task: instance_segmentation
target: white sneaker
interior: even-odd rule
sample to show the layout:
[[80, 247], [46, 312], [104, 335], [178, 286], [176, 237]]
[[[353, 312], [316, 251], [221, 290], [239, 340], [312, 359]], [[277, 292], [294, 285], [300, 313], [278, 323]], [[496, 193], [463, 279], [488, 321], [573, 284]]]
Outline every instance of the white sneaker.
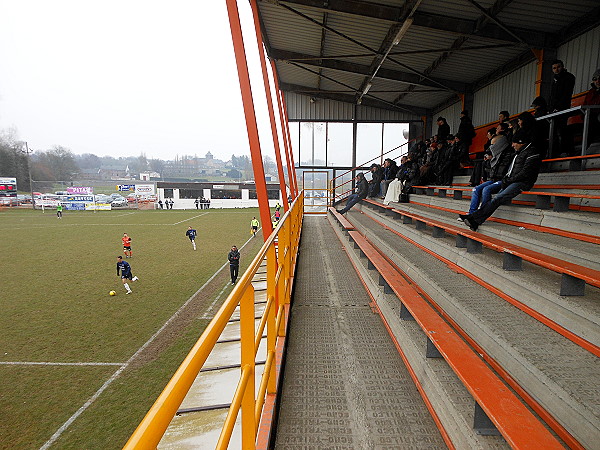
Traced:
[[130, 290], [126, 292], [126, 296], [128, 294], [132, 294], [132, 291]]
[[139, 278], [136, 276], [135, 275], [132, 279], [132, 281], [137, 281]]

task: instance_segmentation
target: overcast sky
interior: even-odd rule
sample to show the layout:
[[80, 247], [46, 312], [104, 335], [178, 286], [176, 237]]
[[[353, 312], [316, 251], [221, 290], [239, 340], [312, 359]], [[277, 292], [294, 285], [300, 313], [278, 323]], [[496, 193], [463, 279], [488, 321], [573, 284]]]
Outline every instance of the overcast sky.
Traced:
[[[60, 144], [76, 153], [118, 156], [137, 156], [143, 152], [150, 158], [172, 159], [177, 155], [204, 155], [210, 150], [219, 159], [227, 160], [233, 155], [249, 154], [249, 149], [225, 1], [179, 0], [107, 0], [100, 2], [85, 0], [0, 0], [0, 129], [15, 127], [19, 137], [35, 150], [46, 150]], [[254, 74], [260, 75], [255, 40], [249, 41], [253, 28], [245, 30], [245, 43]], [[248, 1], [239, 1], [242, 23], [249, 27], [252, 23]], [[253, 80], [255, 102], [264, 104], [264, 90], [257, 92], [259, 78]], [[263, 154], [272, 154], [272, 149], [264, 142]], [[268, 118], [264, 112], [258, 118], [266, 125]]]

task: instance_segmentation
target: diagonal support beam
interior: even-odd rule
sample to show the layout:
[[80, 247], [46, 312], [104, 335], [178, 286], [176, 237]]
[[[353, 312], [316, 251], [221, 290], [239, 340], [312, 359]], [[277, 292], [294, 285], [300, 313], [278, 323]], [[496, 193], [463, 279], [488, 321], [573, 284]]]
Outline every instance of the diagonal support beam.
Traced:
[[[358, 16], [367, 18], [383, 20], [398, 23], [406, 16], [406, 6], [399, 7], [355, 0], [288, 0], [276, 2], [272, 0], [258, 0], [263, 3], [293, 5], [306, 7], [319, 11]], [[507, 33], [502, 27], [495, 23], [489, 23], [484, 27], [478, 30], [477, 35], [485, 38], [489, 38], [505, 42], [520, 43], [524, 39], [530, 46], [542, 48], [553, 40], [553, 35], [535, 32], [529, 29], [511, 28], [518, 38]], [[461, 18], [416, 11], [413, 17], [415, 25], [439, 31], [444, 31], [459, 34], [473, 34], [477, 21]]]
[[[298, 61], [305, 65], [326, 68], [366, 76], [370, 74], [370, 67], [365, 65], [345, 61], [330, 59], [319, 59], [314, 55], [310, 55], [279, 49], [271, 49], [269, 53], [270, 58], [278, 61], [289, 62]], [[410, 84], [414, 84], [420, 87], [440, 89], [440, 83], [457, 91], [465, 91], [467, 84], [445, 79], [431, 78], [434, 82], [427, 79], [423, 79], [418, 75], [411, 73], [382, 68], [377, 72], [377, 78], [380, 78]]]

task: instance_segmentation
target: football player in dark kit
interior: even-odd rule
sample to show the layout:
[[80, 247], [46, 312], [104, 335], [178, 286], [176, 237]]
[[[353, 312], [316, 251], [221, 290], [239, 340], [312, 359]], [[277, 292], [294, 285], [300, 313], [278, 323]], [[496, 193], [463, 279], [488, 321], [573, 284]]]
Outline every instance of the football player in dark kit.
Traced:
[[122, 256], [117, 256], [117, 263], [116, 268], [118, 277], [120, 273], [123, 284], [127, 291], [127, 294], [131, 294], [132, 292], [127, 282], [127, 280], [135, 281], [139, 280], [137, 276], [132, 276], [131, 267], [129, 263], [123, 260]]
[[230, 264], [231, 284], [234, 285], [237, 279], [238, 274], [239, 270], [239, 266], [240, 254], [236, 246], [234, 245], [228, 255], [228, 259]]
[[186, 235], [190, 240], [193, 246], [193, 249], [196, 250], [196, 245], [195, 240], [197, 233], [197, 231], [190, 226], [189, 226], [187, 232], [186, 230]]

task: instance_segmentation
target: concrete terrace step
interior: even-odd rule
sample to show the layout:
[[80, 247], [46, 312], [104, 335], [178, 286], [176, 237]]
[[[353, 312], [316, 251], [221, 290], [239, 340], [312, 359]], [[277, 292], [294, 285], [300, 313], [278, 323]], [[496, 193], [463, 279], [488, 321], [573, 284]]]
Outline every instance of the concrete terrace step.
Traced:
[[590, 286], [586, 286], [585, 296], [563, 296], [559, 295], [562, 278], [559, 274], [536, 265], [524, 262], [522, 271], [503, 270], [503, 254], [484, 247], [481, 254], [474, 254], [456, 247], [456, 239], [450, 235], [435, 236], [430, 228], [418, 231], [414, 225], [403, 224], [399, 221], [369, 209], [364, 212], [391, 229], [407, 237], [417, 244], [468, 271], [489, 285], [491, 289], [496, 289], [519, 302], [522, 308], [530, 308], [531, 314], [538, 313], [556, 325], [556, 329], [563, 333], [571, 333], [570, 338], [575, 340], [579, 338], [585, 340], [580, 345], [600, 346], [600, 289]]
[[[511, 205], [503, 205], [498, 208], [493, 215], [484, 225], [494, 222], [498, 219], [515, 222], [520, 222], [526, 225], [541, 227], [574, 233], [586, 234], [600, 239], [600, 230], [598, 213], [581, 211], [575, 211], [555, 212], [551, 210], [537, 209], [531, 206]], [[434, 208], [441, 208], [457, 213], [464, 213], [469, 210], [470, 199], [456, 200], [450, 197], [443, 197], [415, 194], [411, 194], [410, 198], [411, 204], [415, 203]]]
[[[518, 226], [492, 221], [488, 221], [477, 230], [482, 234], [509, 242], [562, 259], [591, 268], [595, 270], [600, 270], [600, 245], [581, 241], [575, 238], [546, 233], [535, 229], [522, 229]], [[396, 203], [390, 203], [393, 208], [421, 215], [428, 218], [441, 221], [453, 225], [457, 225], [469, 229], [461, 222], [457, 222], [457, 213], [416, 204]], [[600, 221], [596, 226], [600, 229]]]
[[[598, 311], [594, 304], [586, 304], [583, 309], [577, 305], [561, 305], [558, 297], [548, 309], [546, 297], [551, 297], [544, 287], [534, 283], [543, 275], [527, 268], [528, 275], [524, 279], [522, 273], [497, 274], [502, 270], [494, 269], [493, 254], [478, 255], [475, 261], [464, 250], [456, 248], [450, 239], [436, 239], [410, 226], [381, 215], [377, 218], [388, 225], [431, 251], [427, 253], [412, 243], [394, 234], [358, 211], [351, 211], [348, 216], [349, 220], [404, 271], [420, 287], [525, 390], [578, 440], [585, 446], [592, 448], [600, 438], [600, 394], [597, 383], [599, 364], [598, 357], [554, 331], [509, 303], [499, 295], [505, 292], [523, 302], [528, 302], [533, 309], [539, 308], [546, 314], [564, 322], [578, 333], [599, 341]], [[499, 285], [495, 294], [436, 258], [432, 253], [441, 254], [468, 271], [473, 271], [490, 283]]]

